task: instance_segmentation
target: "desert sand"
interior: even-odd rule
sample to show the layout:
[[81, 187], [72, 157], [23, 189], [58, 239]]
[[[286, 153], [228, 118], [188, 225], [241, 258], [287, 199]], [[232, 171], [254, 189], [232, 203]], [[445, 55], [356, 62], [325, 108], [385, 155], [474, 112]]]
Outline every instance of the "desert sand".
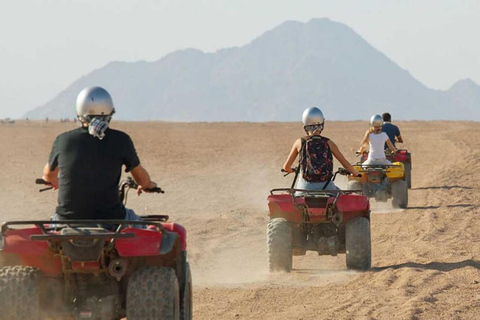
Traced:
[[[480, 319], [480, 139], [480, 122], [398, 122], [406, 143], [398, 147], [408, 148], [412, 155], [412, 188], [409, 192], [409, 207], [405, 210], [392, 209], [389, 204], [371, 203], [372, 268], [364, 273], [346, 270], [344, 254], [336, 257], [320, 256], [312, 252], [303, 257], [294, 257], [293, 271], [289, 274], [268, 274], [266, 259], [266, 227], [268, 220], [267, 196], [271, 188], [290, 186], [291, 176], [284, 178], [280, 169], [295, 139], [303, 134], [301, 123], [207, 123], [113, 122], [111, 127], [126, 131], [133, 139], [142, 162], [156, 182], [167, 192], [163, 195], [130, 195], [128, 206], [140, 214], [169, 214], [172, 220], [184, 225], [188, 231], [188, 253], [193, 272], [194, 290], [194, 319], [202, 319], [443, 319]], [[0, 124], [0, 140], [2, 171], [0, 182], [0, 217], [2, 221], [16, 219], [46, 219], [55, 211], [56, 191], [39, 193], [35, 178], [40, 177], [56, 134], [75, 128], [73, 123], [18, 121], [14, 124]], [[367, 127], [366, 122], [327, 122], [324, 135], [332, 139], [351, 163], [356, 162], [355, 152]], [[335, 182], [343, 188], [346, 182], [340, 178]]]

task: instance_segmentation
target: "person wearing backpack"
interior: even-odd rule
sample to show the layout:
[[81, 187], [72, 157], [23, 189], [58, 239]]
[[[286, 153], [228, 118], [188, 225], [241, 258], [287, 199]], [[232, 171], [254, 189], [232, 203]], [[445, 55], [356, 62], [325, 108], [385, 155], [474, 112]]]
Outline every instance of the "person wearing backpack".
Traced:
[[332, 155], [340, 162], [342, 166], [355, 176], [360, 175], [346, 159], [333, 141], [321, 135], [324, 128], [324, 117], [322, 112], [318, 107], [307, 108], [303, 113], [302, 118], [304, 129], [307, 135], [296, 140], [285, 163], [282, 168], [287, 172], [293, 172], [292, 165], [299, 154], [299, 168], [300, 172], [298, 181], [296, 187], [297, 189], [312, 190], [339, 190], [331, 180], [333, 175], [333, 159]]
[[395, 153], [397, 152], [397, 150], [386, 133], [382, 131], [383, 121], [382, 116], [377, 114], [372, 116], [370, 120], [370, 128], [367, 130], [363, 139], [358, 153], [361, 154], [365, 151], [368, 144], [369, 148], [368, 159], [362, 163], [368, 165], [391, 165], [392, 163], [386, 159], [385, 151], [384, 147], [385, 143], [391, 151]]

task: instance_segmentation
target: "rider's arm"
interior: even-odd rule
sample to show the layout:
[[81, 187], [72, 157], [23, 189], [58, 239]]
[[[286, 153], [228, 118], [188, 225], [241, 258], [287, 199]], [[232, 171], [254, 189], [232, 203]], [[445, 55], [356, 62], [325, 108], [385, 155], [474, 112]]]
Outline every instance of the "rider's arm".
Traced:
[[361, 142], [361, 145], [358, 151], [356, 152], [360, 153], [363, 153], [366, 149], [369, 142], [369, 134], [371, 133], [369, 129], [365, 134], [365, 135]]
[[58, 189], [58, 176], [59, 168], [57, 167], [52, 171], [51, 172], [50, 165], [47, 163], [44, 168], [43, 171], [43, 180], [50, 183], [54, 190]]
[[142, 165], [139, 165], [134, 168], [130, 170], [130, 172], [134, 180], [139, 186], [137, 190], [138, 195], [139, 194], [146, 189], [151, 189], [157, 187], [157, 185], [155, 182], [151, 181], [150, 176], [146, 170]]
[[403, 143], [403, 137], [402, 139], [401, 135], [397, 135], [396, 139], [397, 137], [397, 140], [398, 143]]
[[337, 146], [333, 141], [329, 140], [328, 142], [330, 149], [332, 153], [335, 157], [342, 165], [343, 167], [349, 171], [352, 175], [356, 176], [360, 175], [359, 174], [347, 160], [343, 155]]
[[392, 143], [390, 139], [387, 139], [386, 142], [387, 146], [391, 149], [389, 150], [393, 150], [391, 151], [395, 153], [398, 151]]
[[286, 161], [283, 166], [283, 169], [287, 172], [293, 172], [292, 167], [291, 167], [294, 162], [296, 158], [299, 153], [299, 151], [301, 148], [301, 139], [298, 139], [294, 144]]

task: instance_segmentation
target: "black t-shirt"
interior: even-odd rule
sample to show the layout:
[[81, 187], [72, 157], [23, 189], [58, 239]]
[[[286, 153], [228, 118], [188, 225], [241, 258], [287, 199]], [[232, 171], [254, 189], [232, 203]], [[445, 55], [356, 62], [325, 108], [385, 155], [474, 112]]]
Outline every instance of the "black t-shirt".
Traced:
[[56, 212], [62, 219], [125, 219], [125, 209], [119, 199], [118, 186], [121, 175], [122, 165], [126, 166], [126, 173], [138, 166], [140, 162], [131, 139], [126, 133], [111, 129], [107, 129], [105, 137], [101, 140], [89, 134], [86, 128], [79, 128], [59, 135], [54, 142], [49, 160], [49, 166], [52, 171], [59, 167], [59, 183], [58, 204]]

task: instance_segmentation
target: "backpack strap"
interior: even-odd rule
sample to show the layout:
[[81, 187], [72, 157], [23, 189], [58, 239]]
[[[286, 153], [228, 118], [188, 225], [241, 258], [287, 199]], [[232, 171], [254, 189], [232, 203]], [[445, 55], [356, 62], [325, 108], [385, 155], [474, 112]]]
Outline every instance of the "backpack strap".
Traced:
[[301, 164], [304, 158], [303, 158], [305, 155], [306, 143], [306, 139], [303, 137], [301, 137], [301, 148], [300, 152], [299, 161], [296, 169], [295, 174], [291, 187], [291, 189], [293, 189], [296, 183], [300, 170]]

